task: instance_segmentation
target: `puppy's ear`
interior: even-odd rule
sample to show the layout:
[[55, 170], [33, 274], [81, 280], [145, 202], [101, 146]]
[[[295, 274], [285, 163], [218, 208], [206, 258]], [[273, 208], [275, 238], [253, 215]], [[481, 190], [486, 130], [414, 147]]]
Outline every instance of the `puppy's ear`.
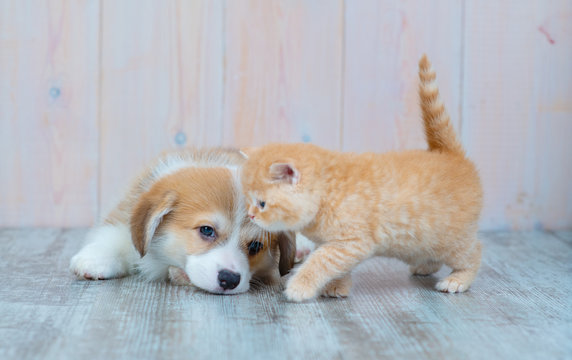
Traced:
[[279, 271], [281, 276], [288, 274], [293, 267], [295, 259], [296, 251], [296, 236], [294, 232], [290, 231], [278, 233], [277, 239], [280, 252], [279, 267]]
[[273, 163], [269, 169], [270, 176], [273, 181], [295, 185], [299, 183], [300, 179], [300, 174], [298, 170], [292, 164], [288, 163]]
[[163, 218], [167, 214], [172, 211], [178, 195], [173, 191], [168, 191], [161, 194], [153, 194], [149, 192], [143, 195], [135, 207], [131, 217], [130, 224], [132, 240], [136, 248], [142, 257], [147, 253], [148, 246]]

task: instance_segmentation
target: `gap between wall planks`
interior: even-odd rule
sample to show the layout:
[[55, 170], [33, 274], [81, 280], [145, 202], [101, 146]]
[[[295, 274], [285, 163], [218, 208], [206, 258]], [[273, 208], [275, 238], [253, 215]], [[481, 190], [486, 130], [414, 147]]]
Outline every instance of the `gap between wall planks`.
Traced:
[[[103, 3], [102, 40], [102, 73], [101, 142], [100, 207], [102, 215], [110, 210], [124, 193], [129, 183], [145, 165], [162, 151], [177, 146], [215, 146], [221, 144], [222, 132], [223, 34], [223, 9], [221, 1], [174, 1], [166, 2], [130, 0]], [[137, 7], [137, 15], [132, 11]]]
[[0, 226], [57, 226], [84, 225], [92, 222], [97, 213], [97, 145], [99, 133], [97, 127], [98, 77], [99, 5], [96, 1], [74, 2], [52, 1], [39, 3], [27, 1], [1, 1], [0, 7]]
[[418, 102], [418, 61], [423, 53], [427, 53], [436, 70], [442, 96], [456, 130], [460, 129], [461, 82], [462, 32], [462, 2], [445, 0], [424, 2], [384, 1], [346, 1], [344, 96], [343, 151], [387, 151], [420, 148], [426, 148]]
[[311, 142], [332, 149], [339, 149], [341, 118], [340, 110], [342, 94], [341, 83], [342, 76], [343, 2], [327, 0], [310, 1], [297, 0], [288, 2], [268, 1], [228, 1], [225, 15], [225, 80], [223, 144], [234, 146], [258, 146], [270, 141]]
[[541, 0], [522, 2], [513, 0], [501, 2], [467, 2], [465, 31], [464, 96], [463, 142], [480, 169], [485, 191], [485, 204], [481, 222], [485, 228], [496, 229], [543, 228], [554, 229], [572, 226], [572, 143], [570, 139], [572, 132], [572, 2], [564, 0], [546, 2]]
[[160, 151], [180, 146], [235, 146], [258, 145], [271, 141], [310, 141], [329, 148], [353, 151], [382, 151], [425, 147], [417, 103], [417, 59], [425, 51], [434, 64], [445, 103], [469, 153], [480, 168], [485, 188], [485, 205], [481, 229], [546, 227], [563, 228], [572, 226], [571, 156], [572, 112], [572, 4], [568, 1], [491, 2], [445, 1], [414, 3], [393, 0], [290, 2], [135, 1], [67, 3], [55, 0], [42, 7], [29, 8], [26, 3], [13, 0], [1, 3], [0, 26], [0, 184], [0, 226], [50, 225], [55, 226], [89, 225], [113, 206], [138, 171]]

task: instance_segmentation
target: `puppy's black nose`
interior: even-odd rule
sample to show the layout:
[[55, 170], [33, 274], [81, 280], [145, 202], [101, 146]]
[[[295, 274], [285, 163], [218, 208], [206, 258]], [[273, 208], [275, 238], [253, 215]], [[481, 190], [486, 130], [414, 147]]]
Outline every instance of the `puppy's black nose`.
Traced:
[[233, 289], [237, 287], [240, 282], [240, 274], [225, 269], [220, 271], [219, 270], [218, 279], [219, 283], [222, 288], [226, 290]]

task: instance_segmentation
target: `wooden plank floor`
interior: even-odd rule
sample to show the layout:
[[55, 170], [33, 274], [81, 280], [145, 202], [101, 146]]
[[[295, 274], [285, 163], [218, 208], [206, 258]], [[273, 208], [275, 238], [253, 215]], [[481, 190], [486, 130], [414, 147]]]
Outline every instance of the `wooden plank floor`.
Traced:
[[[232, 296], [219, 296], [163, 283], [149, 284], [134, 278], [94, 282], [75, 280], [67, 271], [69, 259], [81, 246], [86, 229], [0, 229], [0, 265], [3, 275], [0, 279], [0, 359], [110, 359], [114, 358], [161, 359], [386, 359], [501, 359], [546, 359], [572, 358], [572, 232], [546, 233], [482, 233], [485, 249], [482, 269], [471, 290], [464, 294], [442, 294], [433, 290], [437, 277], [417, 278], [409, 276], [406, 265], [395, 260], [377, 258], [360, 265], [354, 273], [354, 288], [350, 298], [342, 300], [326, 299], [300, 304], [286, 302], [278, 287]], [[448, 270], [442, 269], [437, 276], [444, 276]]]

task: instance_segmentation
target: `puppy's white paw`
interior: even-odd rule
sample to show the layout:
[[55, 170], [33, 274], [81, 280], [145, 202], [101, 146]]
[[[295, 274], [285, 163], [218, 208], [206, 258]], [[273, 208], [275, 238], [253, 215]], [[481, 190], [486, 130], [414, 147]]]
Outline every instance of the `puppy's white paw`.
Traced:
[[70, 262], [70, 269], [79, 279], [94, 280], [102, 280], [126, 276], [129, 272], [125, 265], [121, 260], [115, 257], [107, 257], [109, 258], [97, 256], [101, 254], [87, 254], [82, 251], [73, 257]]
[[130, 231], [126, 225], [106, 225], [93, 228], [87, 235], [87, 244], [70, 260], [70, 269], [79, 279], [100, 280], [121, 277], [128, 275], [132, 272], [135, 264], [139, 260], [139, 255], [136, 251], [131, 241]]
[[301, 249], [297, 248], [296, 251], [295, 259], [295, 263], [299, 263], [301, 262], [310, 254], [311, 250], [306, 248], [307, 249]]
[[303, 261], [315, 248], [315, 244], [307, 238], [298, 232], [296, 235], [296, 250], [295, 263], [299, 263]]

